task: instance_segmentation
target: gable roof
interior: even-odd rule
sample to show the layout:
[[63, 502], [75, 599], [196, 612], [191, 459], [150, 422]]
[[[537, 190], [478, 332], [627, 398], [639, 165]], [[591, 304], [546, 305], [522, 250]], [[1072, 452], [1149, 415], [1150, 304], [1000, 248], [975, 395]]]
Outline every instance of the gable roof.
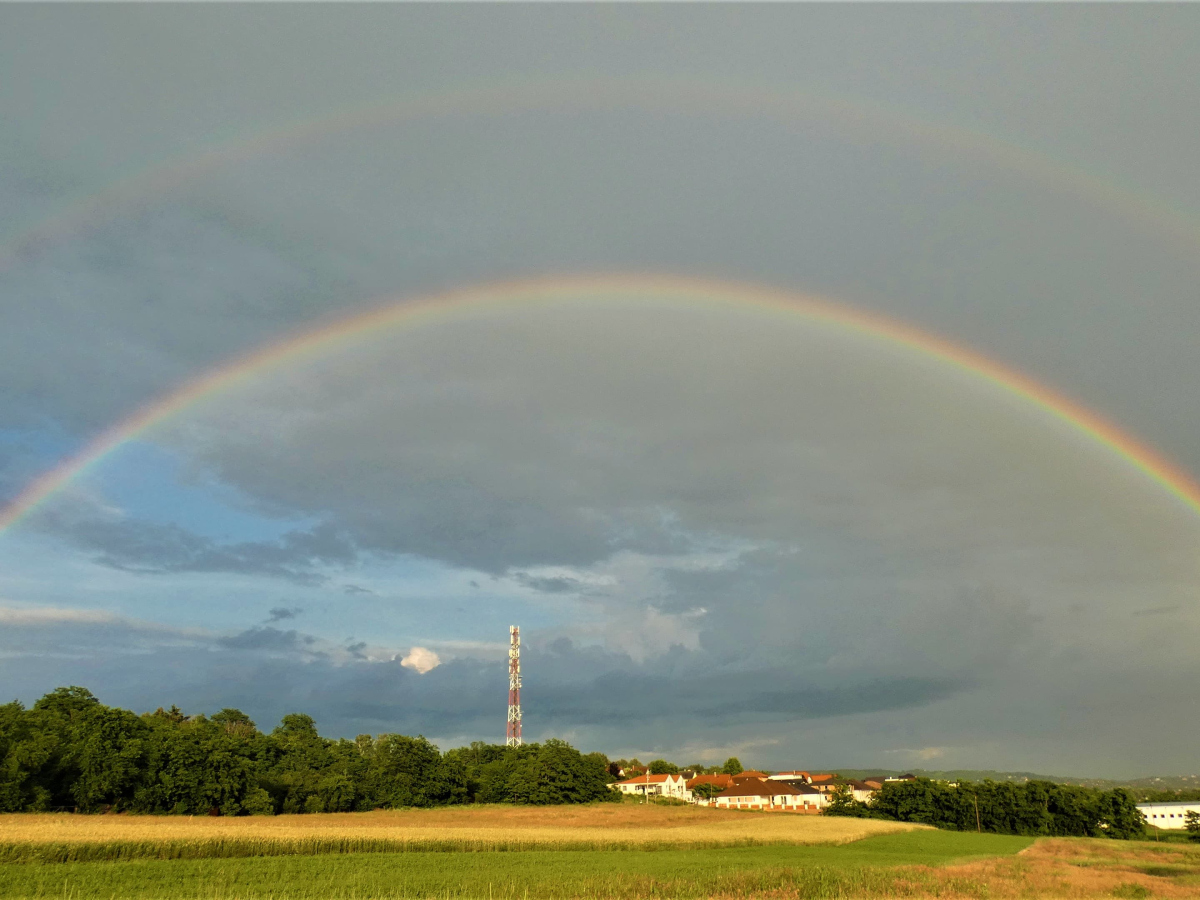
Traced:
[[644, 775], [640, 775], [616, 783], [623, 785], [636, 785], [664, 783], [669, 779], [677, 779], [681, 776], [665, 774], [653, 774], [648, 776]]
[[823, 796], [823, 792], [805, 782], [803, 779], [797, 778], [798, 779], [774, 780], [768, 780], [768, 785], [784, 784], [790, 786], [793, 790], [792, 792], [798, 794]]
[[711, 775], [700, 775], [688, 781], [686, 786], [689, 790], [696, 786], [710, 784], [724, 789], [733, 783], [733, 776], [721, 773]]
[[733, 784], [717, 796], [724, 797], [755, 796], [763, 797], [817, 793], [811, 789], [801, 790], [790, 785], [786, 782], [772, 782], [761, 779], [736, 779]]

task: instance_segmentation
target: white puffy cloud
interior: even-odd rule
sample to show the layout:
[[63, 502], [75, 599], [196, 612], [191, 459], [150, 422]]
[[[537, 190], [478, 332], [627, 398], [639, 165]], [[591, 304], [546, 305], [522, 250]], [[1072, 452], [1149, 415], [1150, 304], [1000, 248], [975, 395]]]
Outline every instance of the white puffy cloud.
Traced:
[[441, 665], [441, 659], [437, 653], [425, 647], [415, 646], [404, 656], [400, 660], [400, 664], [404, 667], [409, 668], [423, 675]]

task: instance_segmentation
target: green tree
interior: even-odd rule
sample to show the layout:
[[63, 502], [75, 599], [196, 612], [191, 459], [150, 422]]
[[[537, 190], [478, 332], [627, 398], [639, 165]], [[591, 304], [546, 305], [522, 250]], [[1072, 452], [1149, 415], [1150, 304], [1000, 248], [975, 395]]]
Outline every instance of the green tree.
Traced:
[[71, 793], [79, 807], [85, 811], [126, 806], [144, 766], [146, 726], [137, 716], [128, 711], [96, 704], [72, 723], [72, 744], [69, 755], [71, 763], [78, 773], [71, 787]]
[[867, 817], [869, 813], [867, 805], [854, 799], [851, 789], [848, 785], [843, 784], [836, 787], [830, 795], [828, 804], [823, 813], [827, 815], [851, 817]]
[[1123, 788], [1117, 788], [1112, 790], [1100, 792], [1097, 799], [1098, 817], [1098, 824], [1104, 835], [1116, 839], [1130, 839], [1144, 834], [1145, 824], [1145, 817], [1137, 807], [1137, 802], [1129, 791]]
[[37, 717], [17, 702], [0, 706], [0, 811], [7, 812], [50, 809], [53, 803], [54, 765], [62, 753], [57, 735], [37, 727]]
[[354, 810], [391, 806], [427, 806], [476, 801], [536, 803], [540, 804], [620, 800], [620, 794], [609, 789], [608, 757], [600, 753], [582, 754], [562, 740], [515, 747], [478, 743], [443, 754], [423, 737], [359, 735], [355, 740], [327, 740], [320, 735], [311, 716], [290, 713], [270, 735], [262, 734], [247, 714], [229, 707], [211, 716], [187, 715], [176, 706], [141, 715], [103, 705], [84, 687], [57, 688], [26, 710], [19, 702], [0, 706], [0, 811], [74, 808], [86, 812], [116, 808], [151, 813], [239, 815]]
[[204, 716], [184, 717], [173, 710], [160, 711], [141, 717], [147, 728], [145, 769], [133, 799], [133, 809], [144, 812], [170, 812], [195, 815], [217, 811], [224, 815], [235, 815], [252, 811], [258, 814], [274, 811], [274, 804], [260, 784], [264, 769], [275, 760], [270, 743], [246, 717], [230, 716], [227, 709], [209, 719]]
[[665, 774], [676, 775], [680, 772], [678, 766], [663, 759], [657, 759], [650, 762], [648, 767], [650, 774]]
[[[369, 785], [375, 804], [394, 808], [415, 806], [422, 807], [449, 801], [454, 791], [438, 749], [422, 736], [382, 735], [377, 739], [368, 774]], [[465, 798], [466, 788], [464, 775], [460, 793]]]
[[742, 773], [744, 769], [737, 757], [731, 757], [726, 760], [721, 769], [722, 773], [730, 775], [736, 775]]
[[1189, 840], [1193, 842], [1200, 842], [1200, 812], [1193, 810], [1189, 810], [1185, 815], [1185, 828], [1189, 834]]

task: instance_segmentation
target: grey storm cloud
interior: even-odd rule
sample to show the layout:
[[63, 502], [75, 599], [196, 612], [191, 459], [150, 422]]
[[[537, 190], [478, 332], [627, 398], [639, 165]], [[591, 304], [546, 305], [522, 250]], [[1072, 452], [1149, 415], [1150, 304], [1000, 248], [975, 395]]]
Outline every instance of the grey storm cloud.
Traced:
[[[0, 333], [0, 355], [7, 389], [0, 400], [0, 416], [19, 427], [42, 415], [52, 396], [57, 420], [69, 430], [85, 435], [106, 426], [208, 369], [246, 353], [282, 330], [329, 313], [330, 298], [340, 295], [314, 266], [230, 223], [176, 206], [128, 220], [121, 219], [84, 232], [81, 244], [52, 245], [22, 265], [0, 265], [0, 291], [5, 299], [5, 327]], [[79, 349], [64, 356], [54, 350], [65, 343]]]
[[[654, 720], [681, 741], [700, 741], [713, 717], [775, 733], [801, 723], [955, 709], [967, 697], [1009, 685], [1024, 692], [1031, 667], [1051, 678], [1087, 671], [1099, 686], [1109, 658], [1137, 647], [1184, 653], [1194, 629], [1195, 526], [1123, 464], [971, 382], [947, 377], [909, 354], [793, 320], [722, 309], [694, 312], [645, 300], [471, 317], [422, 331], [388, 333], [307, 367], [279, 369], [160, 429], [156, 437], [264, 510], [327, 518], [327, 524], [268, 545], [196, 547], [171, 530], [166, 541], [90, 525], [71, 537], [111, 564], [155, 571], [243, 571], [317, 581], [364, 558], [418, 557], [504, 579], [557, 602], [581, 604], [592, 624], [569, 623], [558, 630], [597, 645], [530, 651], [528, 684], [544, 727], [615, 741], [640, 721], [630, 696], [679, 711]], [[296, 632], [267, 626], [222, 639], [222, 648], [331, 667], [306, 701], [337, 728], [397, 728], [454, 735], [486, 734], [500, 664], [451, 659], [416, 682], [347, 648], [349, 668], [321, 659], [325, 649], [302, 646]], [[1030, 711], [1018, 704], [975, 730], [1010, 729]], [[1194, 611], [1183, 616], [1129, 616], [1132, 610], [1179, 605]]]
[[[436, 727], [453, 734], [486, 734], [502, 701], [505, 661], [456, 660], [415, 678], [396, 661], [366, 662], [365, 641], [346, 645], [348, 660], [337, 664], [312, 635], [260, 625], [226, 637], [200, 634], [185, 636], [127, 621], [97, 622], [84, 616], [69, 625], [77, 640], [75, 661], [84, 669], [97, 667], [107, 684], [119, 684], [119, 695], [110, 699], [135, 707], [161, 705], [160, 694], [189, 691], [184, 674], [189, 663], [210, 677], [228, 670], [234, 679], [271, 672], [272, 681], [260, 681], [255, 692], [275, 696], [285, 684], [307, 691], [305, 711], [313, 712], [339, 734], [366, 727], [428, 732]], [[594, 729], [596, 737], [639, 721], [644, 713], [629, 699], [663, 708], [672, 725], [681, 727], [713, 714], [729, 725], [761, 722], [783, 714], [790, 720], [822, 719], [866, 712], [924, 706], [971, 687], [970, 682], [916, 677], [825, 685], [789, 669], [711, 674], [677, 680], [680, 671], [703, 672], [700, 655], [679, 649], [662, 660], [639, 665], [624, 656], [559, 640], [548, 648], [527, 648], [528, 692], [541, 728]], [[17, 679], [23, 693], [36, 682], [45, 663], [35, 649], [48, 623], [26, 620], [10, 630], [0, 665], [6, 668], [32, 662], [33, 672]], [[167, 652], [180, 655], [151, 689], [126, 681]], [[105, 652], [82, 650], [85, 640], [104, 635]], [[269, 721], [288, 710], [246, 710]]]
[[[1179, 691], [1200, 674], [1194, 666], [1162, 675], [1159, 695], [1143, 696], [1135, 685], [1148, 674], [1134, 659], [1114, 659], [1104, 704], [1078, 703], [1090, 674], [1048, 676], [1055, 667], [1034, 659], [1019, 680], [983, 685], [965, 670], [957, 677], [911, 676], [849, 680], [789, 667], [757, 672], [711, 671], [698, 652], [679, 649], [648, 663], [562, 639], [528, 647], [524, 699], [529, 739], [568, 734], [577, 746], [622, 755], [650, 750], [680, 757], [694, 753], [720, 761], [723, 747], [749, 744], [756, 748], [742, 754], [760, 765], [779, 767], [798, 759], [871, 765], [909, 748], [951, 743], [970, 748], [982, 766], [996, 759], [1037, 760], [1057, 771], [1078, 773], [1081, 766], [1110, 766], [1133, 775], [1141, 728], [1161, 722]], [[503, 733], [506, 676], [503, 658], [452, 660], [421, 676], [395, 661], [364, 661], [353, 643], [339, 662], [286, 632], [254, 628], [233, 639], [175, 636], [133, 623], [80, 621], [68, 626], [67, 654], [38, 652], [42, 642], [63, 638], [63, 620], [53, 632], [26, 615], [24, 624], [4, 630], [0, 668], [11, 691], [28, 703], [59, 684], [78, 683], [93, 687], [105, 702], [145, 711], [171, 701], [194, 713], [236, 705], [266, 727], [291, 711], [312, 713], [326, 735], [351, 737], [359, 733], [422, 733], [449, 747], [479, 739], [498, 742]], [[1126, 726], [1111, 733], [1102, 750], [1087, 763], [1072, 755], [1067, 746], [1109, 726], [1116, 709]], [[1003, 715], [1006, 747], [998, 757], [993, 719]], [[1014, 715], [1004, 712], [1018, 698]]]
[[294, 630], [282, 630], [267, 626], [252, 628], [232, 636], [218, 638], [217, 642], [220, 646], [237, 650], [263, 650], [284, 651], [295, 650], [305, 646], [310, 646], [316, 641], [312, 636], [302, 635]]
[[[990, 355], [1109, 417], [1193, 471], [1200, 471], [1195, 229], [1197, 10], [1188, 8], [567, 7], [545, 10], [497, 5], [463, 15], [435, 7], [0, 9], [0, 210], [0, 411], [0, 499], [14, 496], [52, 462], [171, 390], [273, 344], [384, 302], [501, 280], [570, 273], [658, 272], [759, 282], [839, 298]], [[20, 615], [0, 634], [3, 681], [26, 698], [73, 679], [134, 708], [242, 706], [263, 722], [303, 709], [333, 733], [394, 729], [456, 738], [496, 736], [504, 660], [434, 643], [452, 604], [464, 644], [520, 595], [543, 625], [528, 631], [528, 722], [616, 749], [720, 747], [748, 734], [792, 753], [884, 752], [948, 746], [977, 762], [1009, 739], [1015, 756], [1126, 767], [1145, 750], [1136, 739], [1189, 707], [1200, 626], [1200, 525], [1173, 497], [1070, 424], [940, 361], [865, 336], [733, 305], [663, 304], [650, 291], [583, 304], [567, 293], [554, 303], [431, 318], [419, 329], [385, 329], [255, 372], [139, 435], [238, 497], [240, 514], [279, 524], [276, 540], [216, 540], [186, 518], [169, 525], [64, 496], [29, 519], [21, 536], [107, 578], [248, 591], [247, 609], [302, 595], [312, 635], [288, 627], [298, 610], [280, 604], [258, 625], [205, 632], [166, 629], [120, 616]], [[304, 127], [295, 141], [254, 140], [341, 113], [495, 83], [559, 85], [564, 98], [543, 108], [516, 89], [482, 109], [336, 129]], [[375, 625], [337, 621], [336, 642], [314, 623], [361, 604], [444, 659], [422, 676], [347, 635]], [[421, 584], [400, 600], [388, 577], [409, 566], [471, 588], [450, 600]], [[692, 97], [731, 96], [725, 104], [672, 103], [662, 80], [682, 81]], [[773, 98], [813, 95], [810, 113], [778, 115]], [[1112, 705], [1129, 715], [1130, 734], [1111, 735]], [[588, 84], [623, 80], [634, 103]], [[1195, 721], [1172, 727], [1181, 747], [1197, 740]], [[637, 702], [675, 709], [657, 727]], [[0, 573], [0, 590], [29, 591], [21, 576]], [[213, 154], [215, 135], [245, 138]], [[107, 591], [78, 577], [69, 591]]]
[[[306, 531], [288, 531], [275, 541], [223, 543], [190, 531], [176, 524], [115, 517], [85, 502], [73, 506], [40, 512], [35, 521], [36, 527], [66, 538], [93, 555], [96, 562], [113, 568], [146, 573], [213, 573], [224, 572], [280, 578], [303, 584], [321, 583], [328, 578], [313, 567], [320, 565], [347, 565], [357, 558], [357, 550], [333, 525], [323, 524]], [[280, 608], [270, 611], [272, 621], [293, 616], [299, 611]]]
[[547, 577], [530, 575], [526, 573], [516, 573], [513, 577], [520, 583], [537, 591], [548, 593], [563, 593], [576, 591], [581, 587], [578, 579], [565, 576], [553, 576]]
[[[517, 579], [542, 591], [563, 592], [579, 573], [530, 569], [537, 566], [588, 567], [621, 552], [689, 556], [737, 546], [797, 561], [809, 582], [868, 573], [896, 582], [948, 569], [962, 587], [1003, 582], [1087, 584], [1197, 570], [1190, 549], [1197, 529], [1158, 489], [1093, 442], [1058, 431], [1036, 409], [1015, 407], [994, 388], [936, 370], [913, 354], [785, 318], [709, 309], [697, 312], [632, 299], [592, 308], [571, 305], [468, 319], [426, 330], [391, 333], [313, 367], [282, 370], [236, 390], [160, 433], [172, 446], [267, 508], [305, 516], [321, 511], [362, 550], [412, 554], [498, 574], [518, 569]], [[711, 578], [740, 577], [736, 566]]]

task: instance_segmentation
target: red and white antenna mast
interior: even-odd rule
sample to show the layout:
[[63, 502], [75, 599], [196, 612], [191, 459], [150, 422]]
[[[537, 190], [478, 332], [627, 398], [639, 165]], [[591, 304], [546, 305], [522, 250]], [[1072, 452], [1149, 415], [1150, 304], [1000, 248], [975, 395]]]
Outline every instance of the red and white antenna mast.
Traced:
[[509, 669], [509, 688], [507, 734], [506, 746], [522, 746], [522, 714], [520, 702], [521, 675], [520, 664], [520, 634], [518, 626], [510, 626]]

